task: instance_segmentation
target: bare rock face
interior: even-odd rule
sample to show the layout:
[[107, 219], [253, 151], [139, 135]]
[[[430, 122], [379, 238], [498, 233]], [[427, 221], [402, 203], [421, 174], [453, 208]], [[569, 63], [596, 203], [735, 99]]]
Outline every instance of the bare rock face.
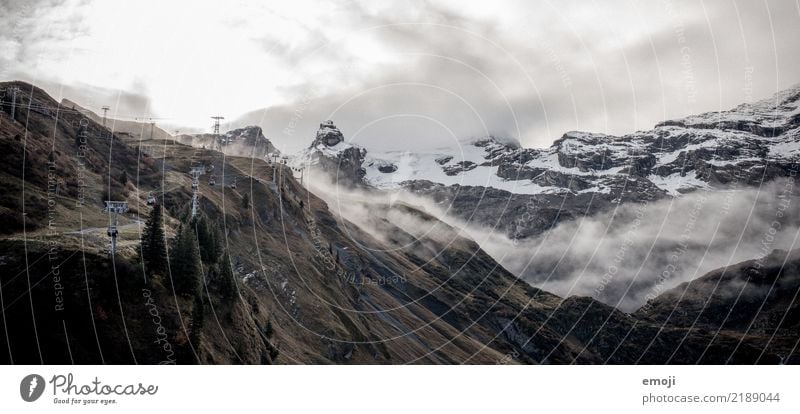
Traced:
[[239, 144], [254, 148], [258, 150], [258, 154], [276, 153], [280, 153], [270, 140], [265, 137], [261, 127], [257, 126], [246, 126], [248, 127], [241, 128], [226, 132], [221, 138], [225, 144]]
[[393, 164], [389, 164], [385, 165], [382, 165], [378, 167], [379, 171], [383, 173], [392, 173], [396, 171], [397, 171], [397, 166]]
[[449, 166], [444, 167], [443, 170], [448, 176], [454, 176], [466, 171], [469, 171], [477, 167], [476, 163], [469, 161], [461, 161]]
[[337, 183], [349, 186], [361, 184], [366, 172], [362, 166], [367, 152], [362, 147], [345, 142], [344, 136], [331, 120], [329, 120], [320, 124], [320, 128], [317, 132], [314, 140], [305, 155], [306, 161], [331, 175]]
[[183, 144], [218, 150], [231, 155], [245, 155], [258, 158], [266, 156], [269, 154], [280, 154], [280, 152], [270, 140], [264, 135], [261, 127], [257, 126], [246, 126], [246, 127], [234, 129], [217, 135], [209, 133], [199, 134], [183, 134], [176, 137], [177, 141]]
[[311, 149], [321, 144], [328, 147], [332, 147], [344, 141], [344, 136], [331, 120], [329, 120], [320, 124], [320, 129], [317, 131], [315, 140], [312, 142]]
[[435, 161], [436, 163], [440, 165], [444, 165], [450, 162], [453, 158], [453, 156], [445, 156], [435, 159]]

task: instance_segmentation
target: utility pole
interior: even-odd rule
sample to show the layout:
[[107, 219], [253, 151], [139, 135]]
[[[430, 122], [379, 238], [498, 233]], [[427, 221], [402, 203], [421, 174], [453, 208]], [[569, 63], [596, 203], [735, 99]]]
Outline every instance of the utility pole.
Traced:
[[205, 167], [201, 166], [199, 167], [191, 167], [190, 172], [192, 179], [192, 191], [193, 193], [192, 198], [191, 215], [192, 219], [196, 218], [198, 202], [198, 197], [199, 179], [201, 175], [205, 173]]
[[111, 223], [108, 228], [107, 233], [111, 238], [110, 254], [113, 256], [116, 251], [118, 229], [117, 228], [117, 218], [118, 214], [122, 214], [128, 211], [128, 203], [124, 201], [105, 201], [105, 206], [102, 212], [111, 213]]
[[272, 154], [273, 160], [273, 170], [272, 179], [274, 185], [276, 182], [277, 161], [278, 157], [277, 152]]
[[220, 124], [220, 120], [224, 119], [224, 117], [220, 116], [212, 116], [211, 119], [214, 119], [214, 134], [217, 135], [219, 134]]
[[14, 86], [10, 88], [12, 93], [11, 116], [11, 120], [14, 121], [15, 119], [15, 113], [16, 97], [17, 93], [20, 89], [16, 86]]
[[225, 118], [222, 116], [216, 115], [211, 117], [211, 119], [214, 119], [214, 135], [215, 141], [219, 147], [220, 150], [221, 148], [221, 144], [219, 141], [220, 119], [221, 120]]
[[103, 113], [102, 124], [104, 128], [106, 125], [106, 119], [107, 111], [111, 108], [108, 106], [102, 106]]

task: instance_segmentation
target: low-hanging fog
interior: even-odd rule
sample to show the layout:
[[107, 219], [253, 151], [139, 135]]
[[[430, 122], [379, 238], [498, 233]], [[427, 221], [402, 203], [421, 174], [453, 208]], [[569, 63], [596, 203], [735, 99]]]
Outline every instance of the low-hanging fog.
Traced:
[[[730, 191], [700, 190], [675, 198], [646, 203], [629, 203], [595, 216], [561, 223], [545, 233], [524, 240], [512, 240], [500, 232], [466, 223], [445, 214], [447, 206], [407, 193], [366, 193], [331, 183], [321, 174], [313, 174], [307, 182], [313, 192], [327, 201], [332, 211], [381, 239], [380, 230], [372, 226], [368, 216], [376, 207], [399, 201], [417, 206], [462, 231], [461, 236], [470, 237], [507, 269], [533, 285], [563, 296], [579, 295], [592, 297], [627, 312], [634, 311], [650, 299], [682, 283], [702, 276], [712, 270], [763, 256], [775, 249], [791, 250], [797, 247], [796, 240], [800, 226], [800, 215], [793, 181], [782, 180], [752, 188]], [[437, 245], [447, 245], [445, 238], [455, 239], [456, 235], [445, 226], [427, 223], [401, 211], [393, 211], [387, 218], [404, 229], [425, 225], [429, 227], [412, 229], [411, 234], [437, 239]]]
[[489, 234], [480, 245], [508, 269], [534, 285], [563, 296], [576, 295], [590, 296], [626, 311], [633, 311], [648, 300], [681, 283], [700, 277], [709, 271], [746, 260], [762, 257], [775, 249], [795, 249], [800, 217], [796, 208], [798, 200], [792, 197], [793, 186], [791, 182], [776, 182], [763, 187], [732, 192], [697, 191], [678, 198], [645, 204], [625, 204], [613, 211], [575, 221], [562, 223], [552, 230], [536, 238], [512, 243], [505, 238]]

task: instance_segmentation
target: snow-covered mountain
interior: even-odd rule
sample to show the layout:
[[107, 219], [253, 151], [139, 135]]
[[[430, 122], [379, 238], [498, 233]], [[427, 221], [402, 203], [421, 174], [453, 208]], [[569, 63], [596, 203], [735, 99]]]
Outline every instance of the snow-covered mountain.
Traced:
[[744, 170], [737, 179], [743, 183], [753, 183], [779, 175], [774, 169], [788, 166], [800, 156], [800, 111], [798, 107], [800, 88], [795, 88], [754, 104], [744, 104], [730, 111], [709, 113], [661, 123], [652, 130], [619, 136], [582, 132], [568, 132], [548, 149], [517, 148], [490, 137], [469, 142], [459, 148], [449, 148], [423, 153], [400, 151], [368, 154], [365, 162], [366, 182], [378, 188], [395, 189], [407, 186], [413, 181], [426, 181], [447, 186], [483, 186], [519, 194], [618, 193], [623, 180], [634, 177], [648, 180], [657, 190], [673, 196], [698, 188], [726, 185], [737, 180], [733, 172]]
[[363, 181], [366, 171], [362, 166], [367, 153], [366, 149], [346, 142], [344, 136], [331, 120], [321, 123], [315, 138], [309, 147], [300, 154], [293, 162], [298, 165], [306, 165], [331, 174], [336, 182], [347, 186], [359, 184]]
[[[789, 175], [800, 156], [800, 85], [758, 102], [743, 104], [729, 111], [707, 113], [659, 123], [652, 130], [617, 136], [585, 132], [568, 132], [546, 149], [523, 148], [492, 136], [467, 142], [459, 147], [422, 152], [411, 151], [371, 152], [348, 143], [331, 122], [323, 124], [310, 150], [312, 162], [337, 175], [374, 188], [386, 190], [407, 190], [431, 196], [440, 203], [448, 203], [450, 211], [460, 217], [503, 229], [511, 238], [527, 237], [560, 220], [593, 213], [622, 202], [674, 197], [699, 189], [720, 189], [761, 183]], [[537, 219], [517, 220], [520, 214], [529, 214], [533, 204]]]

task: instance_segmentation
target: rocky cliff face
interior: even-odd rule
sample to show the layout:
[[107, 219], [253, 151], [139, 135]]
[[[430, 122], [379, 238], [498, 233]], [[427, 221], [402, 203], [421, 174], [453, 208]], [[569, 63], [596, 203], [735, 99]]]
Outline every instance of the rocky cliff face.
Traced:
[[333, 121], [327, 121], [321, 124], [315, 138], [309, 148], [302, 153], [295, 162], [299, 166], [315, 168], [330, 175], [337, 184], [350, 187], [361, 185], [366, 174], [366, 170], [362, 167], [367, 151], [361, 147], [346, 142], [341, 131], [334, 125]]
[[183, 134], [176, 137], [176, 140], [181, 143], [192, 146], [218, 150], [230, 155], [237, 155], [248, 156], [256, 158], [262, 158], [272, 154], [280, 154], [280, 152], [267, 137], [265, 137], [261, 127], [257, 126], [247, 126], [222, 133], [218, 137], [213, 134]]

